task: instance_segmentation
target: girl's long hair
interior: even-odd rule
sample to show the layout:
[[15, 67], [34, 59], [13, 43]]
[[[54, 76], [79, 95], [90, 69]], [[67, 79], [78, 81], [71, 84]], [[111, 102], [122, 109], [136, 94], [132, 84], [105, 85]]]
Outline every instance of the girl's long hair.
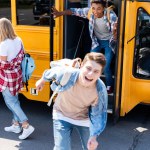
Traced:
[[9, 20], [6, 18], [1, 18], [0, 21], [0, 42], [1, 42], [7, 39], [12, 39], [12, 40], [16, 38], [17, 36], [14, 30], [10, 21], [11, 20]]

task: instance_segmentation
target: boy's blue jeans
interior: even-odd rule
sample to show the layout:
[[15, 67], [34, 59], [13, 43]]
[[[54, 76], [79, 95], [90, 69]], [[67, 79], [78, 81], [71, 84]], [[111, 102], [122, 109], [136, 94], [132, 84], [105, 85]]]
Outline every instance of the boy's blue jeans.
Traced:
[[106, 85], [109, 86], [113, 86], [113, 81], [111, 68], [110, 68], [113, 56], [114, 56], [114, 54], [110, 47], [109, 46], [109, 40], [101, 40], [97, 39], [97, 40], [99, 44], [99, 46], [94, 49], [91, 50], [91, 52], [101, 52], [102, 50], [103, 49], [104, 49], [104, 53], [106, 60], [106, 64], [104, 69], [104, 73], [106, 78]]
[[54, 144], [55, 142], [54, 150], [71, 150], [71, 134], [73, 130], [73, 128], [76, 128], [79, 134], [82, 146], [82, 148], [83, 150], [87, 150], [87, 144], [89, 137], [89, 128], [87, 127], [85, 127], [74, 125], [68, 122], [61, 120], [53, 120], [53, 124], [54, 136]]
[[8, 88], [6, 88], [3, 92], [2, 90], [2, 94], [4, 98], [4, 100], [7, 106], [11, 111], [13, 114], [13, 120], [15, 121], [19, 121], [17, 122], [23, 123], [23, 122], [28, 120], [28, 119], [25, 114], [21, 108], [20, 103], [18, 99], [18, 94], [15, 96], [11, 95], [11, 93], [10, 93]]

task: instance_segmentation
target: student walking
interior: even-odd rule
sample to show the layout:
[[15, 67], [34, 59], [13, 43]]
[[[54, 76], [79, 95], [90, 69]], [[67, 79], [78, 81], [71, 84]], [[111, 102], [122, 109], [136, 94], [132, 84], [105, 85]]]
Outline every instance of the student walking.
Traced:
[[107, 98], [108, 100], [106, 88], [104, 84], [100, 78], [99, 78], [103, 71], [106, 61], [104, 55], [100, 53], [93, 52], [86, 54], [86, 55], [81, 65], [80, 69], [74, 69], [76, 68], [57, 66], [52, 68], [44, 71], [42, 78], [36, 82], [36, 88], [40, 91], [43, 87], [46, 81], [51, 82], [49, 81], [56, 80], [52, 83], [51, 88], [54, 92], [57, 89], [62, 78], [65, 73], [70, 73], [71, 75], [67, 83], [63, 86], [58, 89], [58, 95], [55, 100], [53, 108], [53, 119], [54, 141], [55, 143], [54, 150], [71, 150], [71, 135], [73, 128], [77, 129], [80, 136], [81, 141], [83, 150], [94, 150], [98, 147], [97, 137], [101, 134], [104, 129], [106, 125], [107, 119]]
[[6, 104], [8, 108], [12, 113], [13, 114], [13, 118], [12, 125], [8, 127], [3, 128], [6, 132], [23, 133], [18, 138], [22, 140], [25, 139], [34, 131], [34, 127], [33, 127], [29, 124], [27, 116], [26, 116], [21, 107], [18, 98], [18, 94], [19, 90], [23, 87], [22, 78], [21, 62], [22, 62], [24, 54], [23, 45], [21, 39], [16, 35], [14, 31], [11, 23], [8, 19], [4, 18], [1, 18], [0, 21], [0, 92], [2, 92], [3, 97]]
[[53, 14], [55, 18], [64, 15], [73, 15], [89, 19], [89, 28], [90, 36], [92, 40], [92, 43], [91, 52], [102, 52], [103, 48], [104, 49], [104, 53], [107, 61], [106, 60], [106, 65], [104, 71], [104, 72], [106, 79], [107, 90], [108, 94], [112, 93], [113, 91], [113, 83], [112, 72], [110, 67], [111, 65], [112, 59], [114, 55], [113, 51], [114, 51], [113, 47], [115, 47], [113, 41], [116, 40], [113, 36], [114, 30], [116, 30], [116, 27], [117, 17], [113, 10], [109, 7], [106, 10], [106, 1], [102, 0], [91, 0], [91, 7], [83, 8], [71, 8], [67, 10], [62, 11], [58, 11], [57, 9], [53, 7]]

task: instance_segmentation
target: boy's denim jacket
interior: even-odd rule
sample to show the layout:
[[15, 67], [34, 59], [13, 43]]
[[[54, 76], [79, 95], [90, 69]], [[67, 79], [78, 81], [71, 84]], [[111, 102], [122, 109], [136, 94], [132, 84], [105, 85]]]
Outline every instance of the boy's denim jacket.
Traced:
[[[107, 119], [107, 105], [108, 97], [105, 85], [104, 84], [101, 80], [102, 79], [98, 79], [96, 84], [99, 98], [98, 100], [98, 104], [94, 106], [90, 106], [89, 109], [90, 128], [90, 136], [98, 136], [104, 129], [106, 125]], [[71, 74], [70, 78], [66, 85], [65, 85], [58, 90], [58, 92], [64, 91], [75, 85], [76, 82], [78, 78], [80, 71], [80, 69], [76, 69], [69, 67], [61, 67], [57, 66], [59, 67], [54, 67], [50, 69], [44, 71], [43, 76], [42, 78], [46, 81], [50, 81], [49, 82], [55, 79], [55, 82], [52, 82], [51, 87], [51, 88], [54, 92], [60, 82], [62, 77], [65, 72], [70, 72]]]

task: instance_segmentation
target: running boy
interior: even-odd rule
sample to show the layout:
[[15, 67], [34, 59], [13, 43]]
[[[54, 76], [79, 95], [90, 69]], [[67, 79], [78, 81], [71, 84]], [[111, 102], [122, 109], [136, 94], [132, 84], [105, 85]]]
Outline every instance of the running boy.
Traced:
[[54, 150], [71, 150], [70, 139], [73, 128], [77, 129], [80, 136], [81, 141], [83, 150], [95, 150], [98, 145], [97, 138], [104, 129], [106, 125], [107, 117], [107, 98], [108, 100], [106, 88], [104, 84], [99, 77], [100, 77], [103, 71], [106, 61], [104, 55], [100, 53], [91, 52], [86, 55], [81, 65], [80, 69], [76, 69], [69, 67], [61, 67], [63, 66], [54, 67], [51, 69], [45, 70], [41, 79], [36, 82], [36, 88], [40, 91], [43, 87], [46, 81], [50, 82], [55, 78], [55, 82], [52, 83], [51, 88], [54, 91], [58, 86], [65, 72], [72, 73], [67, 83], [58, 90], [58, 95], [55, 101], [53, 108], [53, 119], [54, 139], [55, 143]]
[[92, 40], [92, 45], [91, 52], [102, 52], [102, 49], [104, 49], [104, 53], [107, 61], [106, 64], [104, 71], [104, 72], [106, 79], [107, 90], [108, 94], [111, 94], [113, 91], [113, 81], [111, 68], [110, 68], [115, 49], [114, 43], [116, 43], [116, 37], [113, 36], [114, 30], [116, 31], [117, 16], [116, 15], [113, 10], [109, 7], [106, 10], [106, 1], [104, 0], [91, 0], [91, 8], [87, 7], [88, 8], [71, 8], [67, 10], [62, 11], [58, 11], [57, 9], [53, 7], [53, 14], [55, 18], [64, 15], [73, 15], [89, 19], [89, 28], [90, 36]]

